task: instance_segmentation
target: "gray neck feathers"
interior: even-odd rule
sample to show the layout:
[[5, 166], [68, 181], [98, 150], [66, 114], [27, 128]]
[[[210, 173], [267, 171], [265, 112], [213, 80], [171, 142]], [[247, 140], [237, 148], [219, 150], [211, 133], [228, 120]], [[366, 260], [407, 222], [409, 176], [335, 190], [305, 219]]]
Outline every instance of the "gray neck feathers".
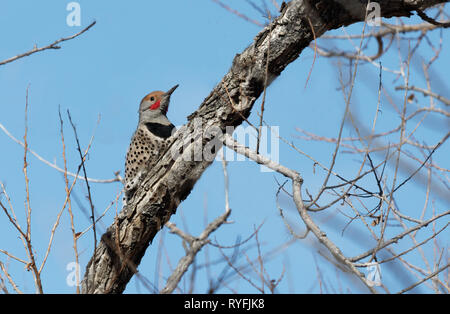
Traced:
[[163, 114], [158, 110], [155, 112], [147, 111], [142, 113], [139, 117], [139, 124], [154, 123], [160, 124], [163, 125], [171, 125], [171, 123], [165, 115]]

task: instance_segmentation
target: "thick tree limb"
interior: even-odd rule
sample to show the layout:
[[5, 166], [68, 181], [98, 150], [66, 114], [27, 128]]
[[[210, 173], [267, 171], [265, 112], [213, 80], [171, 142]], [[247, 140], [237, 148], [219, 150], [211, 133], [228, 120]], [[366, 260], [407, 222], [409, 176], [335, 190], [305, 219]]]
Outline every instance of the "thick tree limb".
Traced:
[[[116, 223], [108, 228], [98, 245], [95, 258], [88, 263], [82, 285], [82, 293], [121, 293], [135, 272], [148, 246], [156, 234], [176, 210], [180, 202], [186, 198], [204, 171], [212, 162], [214, 158], [189, 158], [203, 148], [216, 145], [217, 138], [212, 130], [225, 132], [227, 126], [237, 126], [248, 117], [256, 99], [263, 93], [267, 66], [270, 84], [313, 40], [312, 25], [317, 38], [329, 30], [363, 20], [366, 15], [365, 4], [358, 0], [321, 0], [317, 1], [294, 0], [284, 7], [279, 17], [266, 27], [255, 37], [254, 41], [243, 53], [236, 55], [230, 70], [196, 111], [188, 117], [189, 122], [175, 134], [170, 148], [159, 161], [157, 165], [146, 174], [134, 196], [119, 215]], [[423, 10], [433, 5], [450, 1], [438, 0], [380, 0], [382, 17], [409, 16], [417, 9]], [[212, 157], [217, 153], [217, 149], [211, 153]], [[173, 158], [174, 151], [180, 154]], [[270, 56], [268, 53], [270, 40]]]

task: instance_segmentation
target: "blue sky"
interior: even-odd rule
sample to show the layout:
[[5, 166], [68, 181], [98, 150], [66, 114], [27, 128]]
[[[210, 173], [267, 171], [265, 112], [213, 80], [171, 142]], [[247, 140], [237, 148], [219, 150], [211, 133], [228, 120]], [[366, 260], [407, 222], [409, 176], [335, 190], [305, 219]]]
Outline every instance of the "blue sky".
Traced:
[[[60, 131], [58, 112], [59, 105], [63, 114], [69, 109], [76, 126], [82, 146], [86, 146], [95, 130], [95, 136], [87, 165], [88, 176], [103, 179], [112, 178], [115, 171], [123, 171], [124, 159], [130, 138], [136, 126], [138, 105], [143, 96], [154, 90], [165, 90], [176, 84], [181, 84], [173, 95], [168, 117], [176, 125], [181, 126], [228, 70], [234, 57], [251, 43], [260, 28], [227, 12], [212, 1], [134, 1], [132, 6], [129, 2], [78, 1], [81, 7], [81, 27], [69, 27], [66, 23], [68, 1], [33, 1], [7, 0], [0, 3], [1, 60], [76, 33], [95, 20], [97, 24], [82, 36], [62, 44], [60, 50], [48, 50], [0, 67], [0, 122], [17, 138], [22, 139], [24, 128], [25, 89], [29, 88], [29, 146], [43, 157], [62, 166]], [[345, 104], [339, 86], [336, 61], [318, 57], [306, 89], [305, 83], [313, 62], [313, 52], [307, 48], [268, 89], [265, 119], [271, 125], [280, 127], [280, 135], [290, 140], [325, 164], [329, 163], [333, 146], [320, 143], [309, 142], [296, 138], [296, 127], [325, 136], [336, 137]], [[229, 162], [231, 219], [234, 223], [223, 226], [212, 238], [224, 245], [232, 245], [238, 237], [245, 239], [262, 223], [261, 238], [263, 252], [267, 253], [291, 239], [276, 208], [275, 196], [277, 185], [275, 180], [284, 181], [278, 174], [261, 172], [257, 164], [246, 162]], [[344, 290], [352, 282], [340, 275], [320, 255], [310, 239], [292, 244], [267, 263], [267, 271], [275, 278], [286, 272], [278, 292], [320, 292], [317, 282], [317, 268], [321, 268], [323, 277]], [[29, 170], [33, 216], [33, 242], [40, 262], [47, 245], [51, 228], [65, 197], [63, 175], [29, 155]], [[204, 229], [205, 211], [209, 222], [224, 211], [224, 183], [221, 163], [215, 162], [203, 175], [186, 201], [181, 204], [171, 221], [193, 234], [198, 234]], [[44, 291], [72, 293], [75, 289], [66, 285], [66, 265], [74, 260], [68, 214], [65, 213], [56, 235], [54, 247], [43, 273]], [[23, 173], [23, 149], [0, 131], [1, 158], [0, 180], [5, 184], [23, 226], [25, 191]], [[357, 106], [361, 123], [370, 126], [377, 101], [378, 70], [370, 65], [360, 66], [352, 104]], [[156, 283], [155, 267], [159, 241], [164, 237], [163, 262], [165, 277], [183, 254], [180, 239], [164, 231], [155, 238], [139, 268], [140, 272], [155, 284], [164, 285], [164, 277]], [[309, 191], [316, 191], [322, 183], [323, 173], [314, 170], [312, 162], [280, 142], [280, 162], [300, 172]], [[313, 217], [325, 224], [339, 245], [349, 252], [365, 249], [340, 235], [346, 221], [334, 210]], [[20, 241], [4, 216], [0, 215], [0, 248], [26, 258]], [[91, 185], [96, 211], [102, 213], [121, 188], [119, 183]], [[22, 270], [23, 266], [0, 255], [0, 261], [7, 263], [22, 289], [27, 292], [34, 292], [31, 274]], [[69, 171], [75, 172], [79, 162], [72, 131], [66, 118], [64, 126]], [[356, 173], [360, 157], [344, 153], [338, 160], [339, 170], [351, 175]], [[78, 242], [83, 270], [92, 253], [92, 234], [88, 233]], [[301, 232], [303, 228], [290, 200], [283, 196], [281, 202], [290, 222]], [[422, 204], [424, 194], [419, 185], [409, 184], [409, 205]], [[245, 1], [229, 1], [231, 6], [263, 22], [262, 18]], [[442, 57], [431, 67], [437, 78], [444, 77], [450, 65], [448, 58]], [[429, 144], [435, 144], [448, 124], [439, 125], [424, 131]], [[380, 129], [399, 117], [386, 104], [379, 122]], [[77, 229], [84, 230], [89, 224], [88, 219], [74, 201]], [[241, 279], [229, 285], [240, 292], [257, 292]], [[398, 67], [398, 54], [394, 53], [380, 59], [386, 67]], [[85, 186], [79, 183], [74, 192], [86, 209]], [[448, 97], [448, 84], [437, 79], [433, 83], [437, 91]], [[147, 292], [134, 278], [125, 292]], [[208, 289], [207, 278], [202, 274], [195, 291], [201, 293]], [[401, 85], [392, 74], [383, 74], [387, 87]], [[447, 144], [433, 157], [442, 161], [449, 152]], [[114, 214], [115, 208], [104, 218], [102, 230], [111, 224]], [[220, 251], [208, 248], [211, 260], [221, 258]], [[255, 257], [255, 241], [248, 243], [249, 256]], [[345, 234], [359, 236], [359, 228], [351, 226]], [[225, 264], [212, 267], [212, 274], [218, 276]], [[349, 28], [350, 33], [359, 33], [362, 24]], [[249, 121], [258, 122], [254, 109]], [[198, 264], [205, 263], [204, 254], [200, 253]], [[449, 36], [444, 32], [443, 51]], [[424, 86], [424, 81], [418, 78], [415, 84]], [[387, 276], [396, 288], [395, 278]], [[399, 104], [403, 94], [396, 93]]]

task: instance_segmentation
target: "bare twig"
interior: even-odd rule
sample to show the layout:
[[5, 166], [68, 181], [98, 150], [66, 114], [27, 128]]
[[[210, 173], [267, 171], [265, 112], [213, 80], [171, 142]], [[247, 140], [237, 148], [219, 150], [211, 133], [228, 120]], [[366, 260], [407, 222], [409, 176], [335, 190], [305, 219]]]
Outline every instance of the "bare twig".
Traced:
[[[71, 227], [72, 233], [73, 246], [75, 257], [75, 262], [76, 268], [75, 272], [76, 282], [76, 293], [79, 294], [80, 292], [80, 281], [78, 268], [79, 266], [79, 256], [78, 252], [77, 243], [78, 236], [75, 228], [73, 210], [72, 212], [71, 193], [72, 189], [77, 181], [76, 177], [69, 189], [69, 183], [67, 173], [67, 168], [66, 149], [64, 137], [63, 124], [63, 119], [59, 110], [60, 128], [62, 147], [62, 153], [64, 164], [64, 176], [66, 196], [66, 201], [68, 205], [68, 210], [70, 218]], [[80, 170], [80, 166], [78, 168], [77, 176]]]
[[34, 250], [32, 246], [31, 237], [31, 210], [28, 171], [27, 153], [28, 151], [27, 147], [28, 147], [27, 137], [28, 133], [28, 95], [29, 87], [27, 87], [26, 93], [25, 116], [24, 148], [24, 158], [23, 171], [25, 180], [26, 198], [25, 204], [26, 208], [26, 226], [27, 224], [26, 232], [24, 236], [27, 246], [27, 253], [30, 259], [30, 261], [26, 268], [32, 269], [36, 287], [38, 293], [42, 294], [43, 292], [42, 284], [40, 274], [37, 267], [35, 259], [35, 254]]
[[177, 266], [168, 279], [165, 287], [161, 291], [162, 294], [172, 293], [177, 286], [182, 277], [194, 260], [196, 255], [201, 249], [205, 245], [210, 242], [208, 238], [210, 234], [219, 228], [227, 219], [231, 212], [230, 210], [226, 210], [225, 213], [220, 216], [208, 225], [198, 238], [195, 238], [189, 235], [187, 235], [176, 227], [173, 223], [167, 221], [166, 225], [171, 231], [173, 233], [180, 235], [190, 246], [189, 250], [185, 256], [181, 258]]
[[13, 255], [7, 251], [0, 249], [0, 253], [2, 253], [11, 258], [24, 264], [28, 264], [28, 262]]
[[440, 273], [441, 272], [447, 269], [450, 265], [450, 264], [448, 264], [438, 269], [427, 276], [420, 280], [414, 284], [398, 292], [398, 294], [401, 294], [406, 292], [414, 288], [424, 282], [434, 277]]
[[219, 0], [211, 0], [226, 10], [235, 15], [245, 20], [246, 21], [251, 23], [260, 27], [263, 27], [264, 25], [257, 21], [248, 17], [244, 14], [230, 7], [221, 1]]
[[[257, 136], [256, 152], [259, 153], [260, 142], [261, 138], [261, 134], [263, 122], [263, 117], [265, 108], [266, 94], [268, 85], [269, 73], [269, 67], [268, 69], [269, 64], [270, 50], [270, 41], [272, 33], [272, 29], [270, 29], [269, 34], [267, 53], [267, 57], [265, 69], [265, 78], [263, 94], [262, 101], [261, 100], [260, 118]], [[269, 13], [270, 21], [271, 19], [270, 12], [267, 13]]]
[[0, 267], [3, 272], [7, 278], [9, 282], [15, 291], [19, 294], [23, 294], [23, 293], [17, 286], [8, 272], [6, 268], [2, 262], [0, 262]]
[[314, 26], [311, 21], [309, 17], [307, 19], [313, 35], [314, 39], [314, 52], [313, 61], [309, 72], [305, 83], [305, 89], [306, 89], [308, 82], [312, 73], [313, 68], [316, 60], [317, 52], [317, 40], [314, 28]]
[[[40, 161], [54, 169], [55, 169], [63, 174], [66, 173], [66, 171], [55, 164], [57, 163], [52, 163], [42, 157], [34, 151], [27, 145], [27, 150]], [[114, 178], [108, 179], [103, 179], [87, 178], [88, 181], [94, 183], [108, 183], [121, 182], [122, 178], [117, 173]], [[15, 137], [8, 131], [4, 125], [0, 123], [0, 129], [10, 138], [15, 142], [23, 147], [25, 147], [24, 143]], [[84, 176], [78, 176], [78, 174], [67, 171], [67, 174], [72, 177], [82, 180], [86, 180]]]
[[397, 90], [410, 90], [419, 92], [426, 96], [429, 96], [434, 98], [440, 101], [445, 104], [445, 105], [450, 106], [450, 99], [448, 99], [438, 94], [432, 92], [428, 90], [418, 87], [411, 85], [413, 86], [398, 86], [394, 89]]
[[[91, 209], [91, 216], [93, 232], [94, 242], [94, 262], [95, 260], [95, 254], [97, 246], [97, 239], [95, 213], [89, 182], [87, 178], [87, 174], [85, 164], [85, 159], [89, 146], [85, 154], [82, 153], [76, 128], [71, 118], [71, 116], [69, 110], [67, 110], [67, 113], [69, 121], [73, 129], [77, 146], [77, 150], [78, 150], [81, 163], [80, 167], [82, 168], [85, 179], [86, 187], [87, 185], [88, 198]], [[95, 277], [95, 272], [94, 275]], [[78, 290], [78, 285], [77, 288]]]
[[433, 25], [446, 28], [450, 27], [450, 22], [439, 22], [429, 17], [426, 13], [421, 10], [417, 8], [416, 11], [421, 18], [427, 22]]
[[[409, 234], [417, 230], [419, 230], [427, 226], [434, 221], [444, 216], [449, 215], [450, 215], [450, 211], [446, 211], [433, 217], [428, 220], [425, 221], [410, 228], [386, 241], [382, 242], [378, 248], [378, 251], [379, 250], [392, 244], [397, 242], [404, 237]], [[374, 248], [356, 256], [352, 258], [349, 258], [349, 261], [354, 262], [358, 261], [373, 254], [377, 249], [377, 248]]]
[[32, 55], [32, 54], [46, 50], [53, 49], [59, 49], [61, 48], [58, 44], [75, 38], [87, 31], [96, 24], [96, 21], [95, 21], [81, 31], [71, 36], [59, 39], [48, 45], [44, 47], [39, 48], [35, 47], [31, 50], [29, 51], [16, 56], [5, 60], [0, 62], [0, 66], [14, 61], [18, 59]]
[[307, 212], [307, 208], [304, 206], [301, 194], [301, 187], [303, 180], [297, 172], [279, 164], [239, 144], [230, 136], [226, 134], [224, 137], [224, 144], [230, 148], [260, 164], [264, 165], [273, 170], [276, 171], [292, 180], [294, 201], [298, 211], [303, 221], [309, 230], [311, 230], [316, 237], [330, 252], [336, 259], [348, 267], [352, 273], [356, 275], [372, 293], [376, 293], [376, 290], [368, 284], [363, 274], [359, 272], [355, 266], [348, 260], [340, 250], [313, 221]]

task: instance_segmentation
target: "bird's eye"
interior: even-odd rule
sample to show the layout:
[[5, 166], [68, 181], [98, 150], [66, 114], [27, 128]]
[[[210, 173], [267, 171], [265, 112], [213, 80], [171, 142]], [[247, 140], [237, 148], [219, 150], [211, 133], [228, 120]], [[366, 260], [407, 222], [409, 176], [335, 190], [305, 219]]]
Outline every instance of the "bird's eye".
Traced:
[[156, 98], [152, 96], [150, 99], [151, 102], [152, 100], [152, 103], [155, 99]]

